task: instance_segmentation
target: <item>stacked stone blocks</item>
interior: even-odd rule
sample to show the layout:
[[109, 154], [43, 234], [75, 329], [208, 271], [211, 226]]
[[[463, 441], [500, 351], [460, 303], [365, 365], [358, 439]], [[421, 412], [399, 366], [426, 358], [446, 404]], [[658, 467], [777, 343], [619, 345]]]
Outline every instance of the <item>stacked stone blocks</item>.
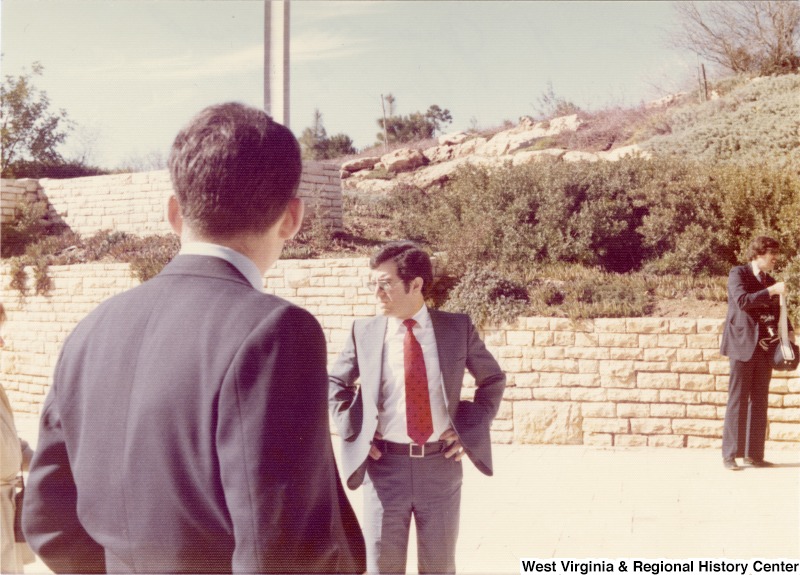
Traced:
[[[484, 341], [508, 374], [508, 386], [492, 432], [495, 443], [583, 444], [596, 446], [719, 447], [727, 398], [728, 362], [718, 352], [723, 319], [667, 318], [630, 318], [572, 321], [568, 319], [529, 317], [501, 326], [491, 326], [483, 330]], [[8, 345], [2, 354], [2, 379], [16, 410], [38, 413], [48, 389], [61, 344], [74, 325], [104, 299], [137, 285], [126, 264], [90, 264], [51, 268], [54, 289], [48, 297], [29, 295], [23, 300], [3, 282], [1, 297], [10, 315], [4, 334]], [[264, 277], [266, 289], [307, 309], [318, 318], [328, 341], [328, 360], [332, 363], [344, 345], [354, 319], [376, 314], [373, 294], [363, 286], [369, 272], [367, 258], [317, 260], [281, 260]], [[774, 372], [770, 393], [768, 448], [800, 448], [800, 374]], [[472, 398], [474, 382], [468, 376], [463, 398]]]
[[[101, 230], [121, 231], [139, 235], [167, 234], [172, 231], [166, 215], [167, 198], [173, 193], [169, 173], [165, 170], [158, 171], [97, 176], [58, 180], [52, 179], [0, 180], [2, 224], [10, 223], [22, 204], [42, 200], [48, 202], [51, 217], [60, 217], [72, 230], [84, 235], [91, 235]], [[308, 216], [321, 218], [332, 231], [342, 231], [342, 203], [338, 164], [318, 162], [305, 162], [298, 195], [305, 200]]]

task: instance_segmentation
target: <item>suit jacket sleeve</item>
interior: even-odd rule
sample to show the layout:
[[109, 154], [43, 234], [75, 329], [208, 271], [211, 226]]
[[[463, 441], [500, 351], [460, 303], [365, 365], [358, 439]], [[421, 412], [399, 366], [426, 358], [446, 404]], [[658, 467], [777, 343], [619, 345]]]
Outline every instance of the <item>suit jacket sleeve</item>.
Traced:
[[243, 344], [220, 390], [217, 444], [224, 494], [233, 525], [235, 544], [232, 567], [234, 572], [362, 572], [364, 567], [364, 543], [357, 521], [342, 488], [333, 454], [326, 407], [326, 344], [320, 325], [307, 311], [290, 306], [267, 319]]
[[76, 488], [61, 424], [57, 398], [60, 370], [57, 364], [53, 384], [44, 404], [41, 418], [37, 449], [33, 458], [27, 483], [23, 509], [23, 530], [32, 549], [55, 573], [105, 573], [105, 550], [85, 531], [78, 516]]
[[355, 383], [360, 374], [358, 365], [357, 350], [355, 339], [355, 321], [351, 329], [350, 336], [330, 372], [329, 379], [329, 393], [328, 400], [330, 413], [339, 434], [345, 441], [351, 441], [359, 434], [363, 407], [360, 401], [357, 401], [358, 389]]
[[767, 287], [754, 292], [748, 292], [746, 284], [745, 274], [750, 272], [746, 266], [743, 266], [732, 269], [729, 275], [728, 284], [728, 289], [729, 301], [740, 310], [745, 312], [770, 306], [771, 299]]
[[476, 390], [474, 400], [475, 405], [480, 409], [482, 424], [488, 428], [498, 412], [506, 383], [506, 376], [492, 354], [487, 350], [474, 325], [469, 320], [468, 329], [468, 341], [467, 368], [476, 381]]
[[471, 460], [484, 474], [492, 475], [491, 452], [491, 424], [499, 409], [506, 382], [506, 376], [493, 356], [486, 348], [471, 320], [467, 316], [467, 331], [466, 368], [475, 379], [476, 387], [473, 401], [460, 401], [458, 407], [454, 423], [460, 438]]

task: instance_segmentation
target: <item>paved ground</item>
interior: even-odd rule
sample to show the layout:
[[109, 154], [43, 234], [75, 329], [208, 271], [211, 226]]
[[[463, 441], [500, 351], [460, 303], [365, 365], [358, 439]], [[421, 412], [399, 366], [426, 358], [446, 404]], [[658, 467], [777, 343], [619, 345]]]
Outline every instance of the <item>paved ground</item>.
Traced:
[[[520, 573], [519, 558], [624, 558], [677, 559], [706, 558], [744, 559], [763, 558], [800, 558], [800, 451], [768, 452], [768, 458], [779, 466], [769, 469], [747, 468], [736, 473], [723, 468], [718, 450], [704, 450], [653, 448], [609, 449], [574, 446], [498, 446], [494, 447], [495, 477], [484, 477], [470, 464], [466, 465], [457, 564], [460, 573]], [[20, 435], [35, 443], [36, 418], [17, 416]], [[352, 503], [360, 517], [362, 509], [361, 491], [350, 492]], [[416, 555], [412, 538], [408, 572], [416, 573]], [[27, 567], [27, 573], [49, 572], [41, 562]]]

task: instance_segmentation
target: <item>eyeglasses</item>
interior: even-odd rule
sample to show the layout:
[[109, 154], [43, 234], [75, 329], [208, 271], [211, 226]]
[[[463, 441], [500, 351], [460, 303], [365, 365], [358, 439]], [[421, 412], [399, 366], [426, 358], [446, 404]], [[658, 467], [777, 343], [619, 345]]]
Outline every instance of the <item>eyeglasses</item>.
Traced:
[[392, 286], [403, 280], [382, 280], [378, 281], [374, 280], [365, 281], [365, 285], [370, 291], [374, 291], [379, 288], [381, 291], [386, 292], [391, 289]]

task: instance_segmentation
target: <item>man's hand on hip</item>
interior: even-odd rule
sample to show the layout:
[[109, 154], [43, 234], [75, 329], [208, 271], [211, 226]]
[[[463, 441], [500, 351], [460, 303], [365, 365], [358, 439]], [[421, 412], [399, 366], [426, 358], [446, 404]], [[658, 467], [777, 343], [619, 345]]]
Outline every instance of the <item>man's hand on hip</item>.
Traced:
[[465, 451], [459, 440], [458, 436], [454, 430], [451, 428], [442, 433], [440, 440], [445, 441], [447, 444], [445, 455], [446, 458], [455, 457], [455, 461], [459, 461], [465, 456]]
[[376, 432], [374, 436], [372, 444], [370, 446], [369, 456], [374, 460], [378, 460], [382, 457], [382, 453], [374, 444], [374, 440], [378, 440], [382, 439], [382, 435], [380, 433]]

